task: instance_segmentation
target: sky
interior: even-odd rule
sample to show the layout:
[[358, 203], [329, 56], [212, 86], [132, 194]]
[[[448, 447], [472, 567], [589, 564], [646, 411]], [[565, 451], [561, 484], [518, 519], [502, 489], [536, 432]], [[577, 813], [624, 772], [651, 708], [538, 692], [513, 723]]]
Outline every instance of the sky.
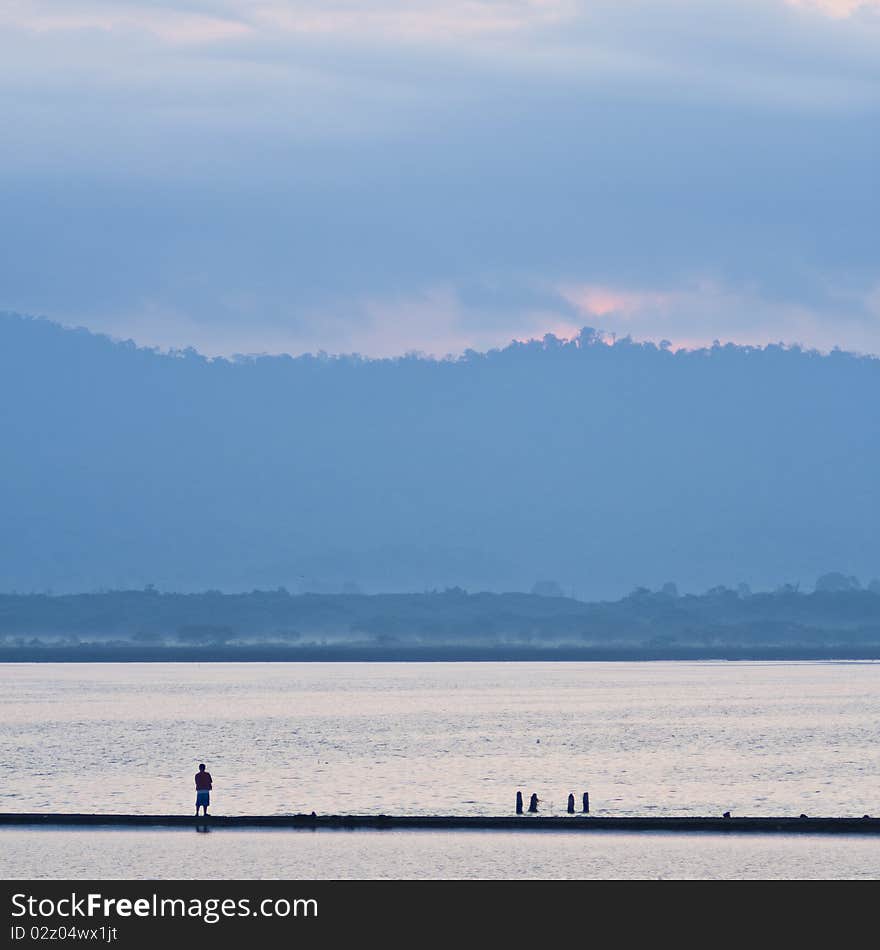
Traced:
[[195, 347], [208, 355], [266, 352], [455, 353], [550, 334], [570, 338], [582, 325], [689, 348], [717, 340], [756, 344], [778, 341], [880, 354], [880, 2], [849, 0], [411, 0], [252, 0], [4, 0], [0, 5], [0, 310], [36, 315], [162, 348]]

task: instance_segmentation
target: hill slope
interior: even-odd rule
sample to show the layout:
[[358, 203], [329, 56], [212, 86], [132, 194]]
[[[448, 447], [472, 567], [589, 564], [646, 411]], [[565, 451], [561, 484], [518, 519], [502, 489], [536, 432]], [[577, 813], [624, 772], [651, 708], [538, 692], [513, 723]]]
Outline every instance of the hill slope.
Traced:
[[552, 578], [581, 598], [619, 596], [639, 584], [654, 587], [673, 579], [684, 590], [706, 589], [721, 579], [744, 580], [758, 587], [814, 577], [831, 568], [867, 578], [880, 573], [880, 412], [880, 361], [837, 352], [827, 356], [779, 346], [678, 352], [625, 340], [609, 347], [588, 329], [567, 345], [553, 338], [453, 360], [280, 357], [209, 361], [192, 352], [165, 355], [42, 321], [0, 316], [0, 590], [73, 590], [154, 585], [175, 590], [267, 588], [338, 590], [347, 580], [369, 590], [418, 590], [456, 585], [487, 590], [529, 589], [537, 579]]

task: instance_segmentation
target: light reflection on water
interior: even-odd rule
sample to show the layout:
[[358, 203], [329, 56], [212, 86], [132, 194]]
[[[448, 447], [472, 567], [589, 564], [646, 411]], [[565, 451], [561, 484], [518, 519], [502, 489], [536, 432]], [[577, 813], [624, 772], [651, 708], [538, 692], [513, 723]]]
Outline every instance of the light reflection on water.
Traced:
[[80, 829], [68, 830], [0, 828], [0, 877], [40, 879], [413, 879], [787, 879], [876, 878], [880, 872], [880, 841], [874, 838], [844, 835], [693, 834], [593, 832], [581, 834], [558, 832], [446, 831], [211, 830], [208, 834], [181, 830]]
[[516, 790], [539, 793], [543, 812], [563, 813], [567, 794], [589, 790], [594, 814], [769, 815], [879, 815], [877, 723], [880, 719], [880, 663], [701, 663], [152, 664], [0, 664], [0, 811], [190, 813], [193, 809], [193, 773], [203, 760], [216, 779], [212, 810], [218, 814], [297, 813], [510, 814]]

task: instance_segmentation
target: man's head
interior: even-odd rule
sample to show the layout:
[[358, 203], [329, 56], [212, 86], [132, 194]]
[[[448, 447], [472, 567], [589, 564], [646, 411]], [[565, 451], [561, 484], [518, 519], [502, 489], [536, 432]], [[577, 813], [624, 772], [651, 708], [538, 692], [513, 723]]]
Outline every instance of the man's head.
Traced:
[[203, 763], [201, 764], [199, 764], [199, 771], [204, 772], [206, 768], [205, 764]]

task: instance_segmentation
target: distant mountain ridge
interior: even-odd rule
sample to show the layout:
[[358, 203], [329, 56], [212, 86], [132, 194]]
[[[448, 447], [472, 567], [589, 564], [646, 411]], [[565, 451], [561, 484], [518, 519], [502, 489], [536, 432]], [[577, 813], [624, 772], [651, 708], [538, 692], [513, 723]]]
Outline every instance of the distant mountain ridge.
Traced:
[[588, 327], [571, 343], [551, 338], [446, 360], [307, 356], [207, 360], [191, 350], [166, 355], [40, 320], [6, 314], [0, 318], [0, 590], [40, 591], [156, 586], [177, 590], [270, 588], [285, 585], [292, 590], [415, 591], [459, 585], [469, 589], [526, 590], [547, 577], [581, 598], [618, 597], [638, 585], [655, 588], [671, 579], [683, 590], [706, 590], [721, 576], [763, 587], [815, 578], [833, 564], [846, 576], [880, 575], [880, 360], [835, 351], [827, 355], [779, 345], [757, 348], [728, 345], [687, 352], [621, 339], [610, 345]]

